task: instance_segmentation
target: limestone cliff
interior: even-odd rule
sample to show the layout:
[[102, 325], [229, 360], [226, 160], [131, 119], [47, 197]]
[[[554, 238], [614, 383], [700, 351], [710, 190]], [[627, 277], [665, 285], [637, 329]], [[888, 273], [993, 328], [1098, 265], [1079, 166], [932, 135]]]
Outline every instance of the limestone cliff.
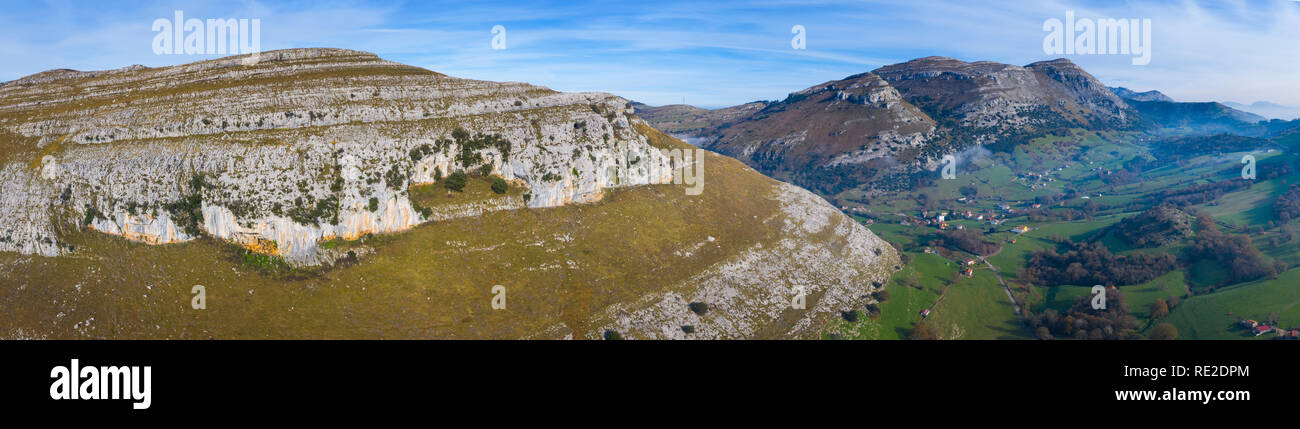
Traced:
[[[893, 248], [810, 192], [764, 177], [734, 159], [707, 152], [689, 157], [673, 156], [691, 147], [649, 127], [623, 98], [601, 93], [561, 93], [532, 85], [465, 80], [383, 60], [368, 53], [331, 49], [296, 49], [161, 68], [132, 67], [99, 72], [50, 71], [0, 85], [0, 310], [0, 338], [600, 338], [615, 332], [625, 338], [815, 338], [829, 319], [865, 304], [901, 262]], [[869, 87], [827, 88], [848, 104], [889, 109], [897, 96], [874, 97]], [[463, 194], [428, 184], [449, 184], [452, 172], [470, 172]], [[192, 286], [206, 286], [207, 308], [191, 309]], [[506, 191], [488, 190], [490, 176], [508, 183]], [[700, 189], [677, 181], [692, 169]], [[695, 303], [711, 309], [698, 315]]]
[[[331, 49], [301, 49], [262, 53], [254, 65], [241, 56], [156, 69], [134, 67], [102, 72], [49, 71], [0, 85], [0, 126], [10, 137], [0, 175], [5, 192], [0, 205], [9, 216], [0, 217], [0, 249], [53, 256], [69, 251], [55, 236], [53, 223], [63, 217], [86, 220], [93, 229], [153, 244], [188, 241], [200, 233], [265, 249], [296, 263], [318, 264], [316, 244], [334, 237], [354, 239], [365, 234], [402, 231], [429, 219], [412, 205], [406, 191], [410, 184], [433, 182], [437, 174], [481, 168], [527, 187], [528, 207], [547, 207], [597, 200], [605, 188], [665, 182], [672, 179], [667, 158], [630, 127], [628, 101], [602, 93], [565, 94], [522, 83], [499, 83], [459, 79], [383, 60], [369, 53]], [[199, 212], [196, 229], [177, 223], [190, 196]], [[371, 197], [379, 201], [378, 211], [366, 208]], [[646, 162], [629, 167], [628, 156]], [[468, 134], [455, 138], [456, 128]]]

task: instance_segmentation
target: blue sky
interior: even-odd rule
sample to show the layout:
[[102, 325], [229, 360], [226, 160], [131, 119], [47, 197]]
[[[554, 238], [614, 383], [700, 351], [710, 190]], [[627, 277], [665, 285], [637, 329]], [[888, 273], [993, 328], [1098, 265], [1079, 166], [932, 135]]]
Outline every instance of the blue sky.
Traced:
[[[461, 77], [534, 83], [565, 91], [603, 91], [655, 105], [681, 102], [714, 108], [762, 99], [779, 99], [793, 91], [893, 63], [929, 55], [1022, 64], [1062, 56], [1043, 53], [1044, 22], [1073, 10], [1078, 18], [1135, 18], [1152, 20], [1152, 59], [1149, 65], [1133, 66], [1128, 55], [1067, 56], [1109, 85], [1160, 90], [1181, 101], [1267, 101], [1300, 107], [1300, 2], [1277, 0], [1237, 1], [976, 1], [972, 0], [838, 1], [555, 1], [355, 2], [347, 1], [103, 1], [11, 1], [0, 12], [0, 81], [55, 68], [87, 70], [116, 68], [132, 64], [163, 66], [211, 58], [203, 55], [154, 55], [152, 22], [182, 9], [187, 18], [259, 18], [262, 26], [261, 50], [327, 46], [371, 51], [389, 59]], [[507, 50], [491, 50], [492, 26], [505, 26]], [[791, 26], [806, 27], [806, 50], [791, 49]]]

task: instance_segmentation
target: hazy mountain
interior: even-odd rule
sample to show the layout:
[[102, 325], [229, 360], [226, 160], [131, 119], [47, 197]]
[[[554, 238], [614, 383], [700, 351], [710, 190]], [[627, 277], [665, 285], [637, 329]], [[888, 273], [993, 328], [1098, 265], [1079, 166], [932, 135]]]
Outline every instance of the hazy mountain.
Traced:
[[[703, 187], [695, 196], [673, 178], [681, 163], [663, 151], [690, 147], [649, 127], [624, 99], [604, 93], [562, 93], [534, 85], [461, 79], [381, 59], [367, 52], [298, 48], [162, 68], [133, 67], [103, 72], [50, 71], [0, 85], [0, 294], [6, 302], [0, 337], [189, 338], [232, 337], [317, 338], [708, 338], [816, 336], [825, 320], [864, 304], [900, 263], [896, 250], [810, 192], [763, 176], [734, 160], [711, 153], [694, 161]], [[189, 308], [193, 285], [207, 286], [208, 309], [198, 312]], [[807, 293], [807, 310], [790, 309], [796, 293]], [[461, 190], [453, 191], [452, 173], [469, 173]], [[499, 295], [505, 308], [492, 307]]]
[[1261, 116], [1268, 119], [1274, 119], [1291, 120], [1300, 118], [1300, 107], [1288, 106], [1262, 101], [1258, 101], [1248, 105], [1232, 102], [1222, 103], [1229, 107]]
[[1111, 87], [1108, 88], [1118, 96], [1126, 100], [1141, 101], [1157, 101], [1174, 102], [1175, 100], [1156, 90], [1152, 90], [1143, 92], [1136, 92], [1123, 87]]
[[1240, 111], [1216, 102], [1186, 102], [1142, 101], [1130, 100], [1129, 104], [1141, 112], [1143, 118], [1151, 122], [1159, 131], [1186, 134], [1241, 133], [1251, 135], [1263, 133], [1257, 123], [1266, 119], [1251, 113]]

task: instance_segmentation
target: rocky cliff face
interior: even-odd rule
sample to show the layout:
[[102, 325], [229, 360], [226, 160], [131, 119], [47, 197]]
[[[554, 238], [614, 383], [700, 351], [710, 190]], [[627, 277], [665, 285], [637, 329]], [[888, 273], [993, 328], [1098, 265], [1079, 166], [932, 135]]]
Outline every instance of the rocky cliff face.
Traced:
[[902, 98], [897, 90], [873, 73], [866, 73], [815, 86], [793, 93], [786, 100], [767, 105], [741, 121], [734, 122], [715, 138], [706, 140], [705, 145], [709, 148], [744, 160], [766, 174], [784, 178], [818, 168], [842, 166], [858, 166], [879, 159], [897, 157], [902, 152], [912, 150], [908, 157], [915, 157], [918, 148], [934, 137], [935, 121]]
[[1023, 67], [984, 61], [969, 63], [946, 57], [927, 57], [880, 68], [874, 71], [899, 90], [908, 101], [935, 115], [954, 120], [958, 126], [983, 130], [974, 138], [979, 142], [991, 142], [1002, 136], [1029, 127], [1046, 128], [1071, 125], [1089, 127], [1123, 125], [1129, 122], [1128, 114], [1132, 109], [1089, 74], [1066, 59], [1038, 62]]
[[[896, 250], [807, 191], [768, 178], [732, 159], [711, 153], [678, 159], [664, 153], [690, 147], [649, 127], [624, 99], [601, 93], [561, 93], [526, 84], [458, 79], [358, 52], [330, 48], [264, 52], [257, 63], [238, 57], [156, 69], [133, 67], [103, 72], [51, 71], [0, 85], [0, 306], [9, 316], [0, 321], [0, 338], [600, 338], [613, 331], [625, 338], [816, 338], [827, 319], [864, 304], [900, 264]], [[847, 106], [890, 111], [900, 101], [871, 87], [845, 85], [816, 91]], [[426, 185], [457, 171], [469, 171], [473, 182], [463, 195]], [[507, 193], [471, 193], [489, 174], [510, 182]], [[190, 310], [193, 285], [207, 286], [208, 309]], [[675, 178], [693, 167], [703, 193], [693, 193]], [[709, 306], [707, 314], [691, 310], [695, 302]], [[806, 294], [806, 308], [792, 305]]]
[[[102, 72], [53, 71], [0, 85], [0, 125], [11, 137], [0, 174], [6, 191], [0, 204], [9, 215], [0, 219], [0, 249], [54, 256], [68, 251], [53, 233], [59, 219], [85, 220], [94, 229], [149, 243], [182, 242], [202, 233], [261, 249], [299, 263], [318, 264], [317, 243], [333, 238], [354, 239], [365, 234], [402, 231], [431, 218], [413, 206], [406, 191], [411, 184], [434, 182], [436, 175], [483, 168], [527, 188], [528, 207], [550, 207], [599, 199], [605, 188], [671, 181], [668, 159], [647, 144], [645, 137], [631, 130], [628, 101], [603, 93], [564, 94], [529, 85], [458, 79], [384, 60], [367, 53], [328, 49], [304, 49], [263, 53], [256, 65], [238, 57], [158, 69], [134, 67]], [[637, 166], [627, 166], [628, 158], [646, 160]], [[368, 209], [370, 199], [378, 200], [378, 210]], [[452, 136], [457, 128], [468, 134]]]

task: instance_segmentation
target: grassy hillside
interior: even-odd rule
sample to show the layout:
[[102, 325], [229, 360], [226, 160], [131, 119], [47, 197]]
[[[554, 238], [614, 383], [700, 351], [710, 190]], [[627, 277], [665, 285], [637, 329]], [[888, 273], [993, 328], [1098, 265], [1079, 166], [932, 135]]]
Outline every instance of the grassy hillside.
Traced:
[[[287, 269], [271, 260], [248, 258], [242, 249], [210, 239], [154, 247], [103, 234], [66, 228], [61, 235], [77, 249], [73, 255], [52, 258], [0, 252], [0, 308], [7, 309], [0, 321], [0, 332], [12, 337], [73, 338], [522, 338], [562, 323], [581, 332], [589, 315], [614, 303], [629, 301], [650, 292], [669, 290], [694, 275], [750, 246], [778, 241], [784, 219], [777, 201], [764, 197], [777, 183], [728, 158], [710, 154], [703, 162], [707, 187], [701, 196], [689, 196], [677, 185], [642, 186], [609, 191], [600, 202], [559, 208], [500, 211], [476, 217], [424, 224], [404, 233], [364, 237], [356, 242], [331, 244], [337, 252], [353, 252], [357, 260], [327, 268]], [[433, 187], [416, 192], [429, 199], [492, 198], [479, 179], [472, 179], [466, 194], [448, 197], [443, 189]], [[194, 285], [206, 286], [207, 310], [195, 310], [190, 307]], [[507, 309], [492, 310], [493, 285], [506, 286]], [[680, 141], [655, 134], [655, 144], [685, 147]]]

